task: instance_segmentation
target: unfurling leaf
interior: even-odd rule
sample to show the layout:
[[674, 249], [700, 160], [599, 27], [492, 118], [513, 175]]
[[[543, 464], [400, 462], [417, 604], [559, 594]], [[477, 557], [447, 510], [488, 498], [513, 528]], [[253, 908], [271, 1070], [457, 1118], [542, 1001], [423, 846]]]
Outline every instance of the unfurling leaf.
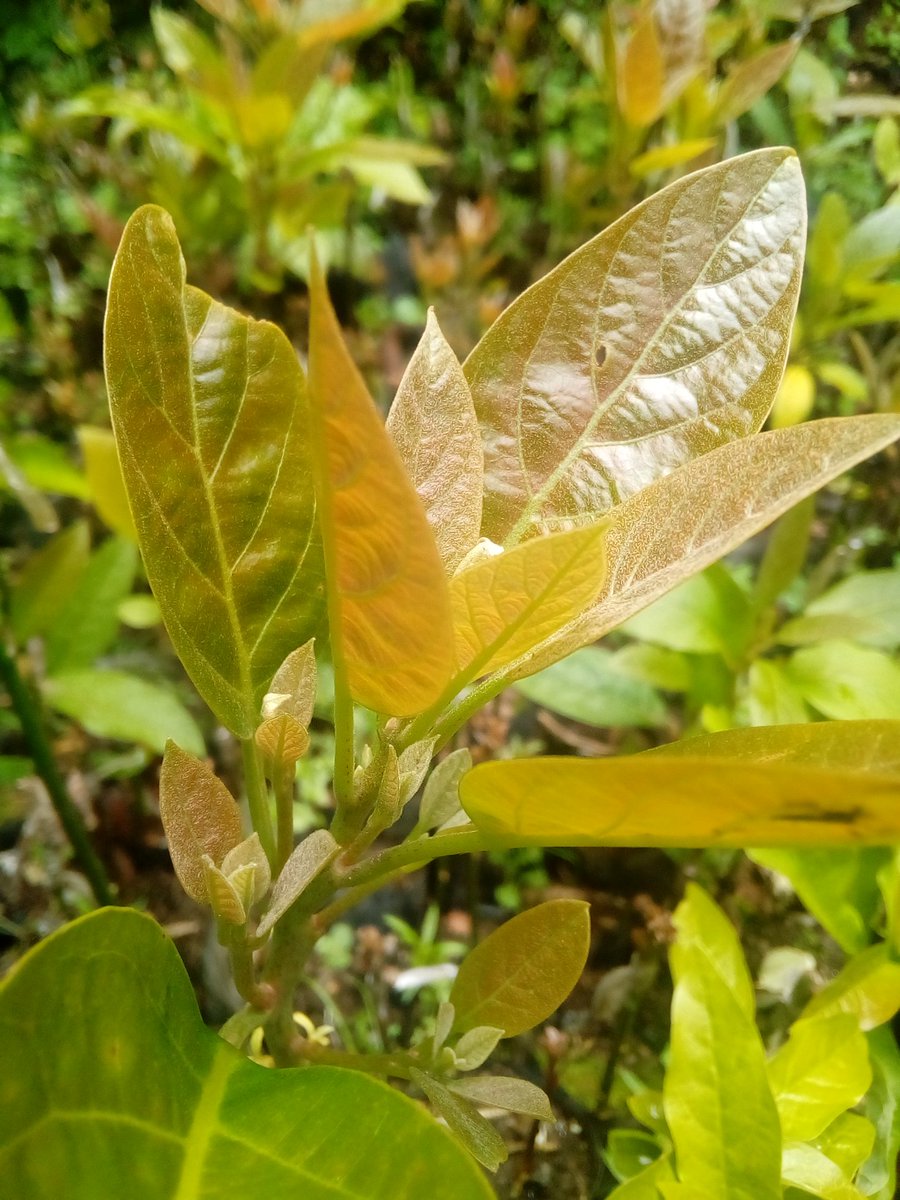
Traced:
[[476, 1104], [498, 1108], [532, 1117], [536, 1120], [553, 1121], [554, 1116], [548, 1097], [541, 1089], [522, 1079], [504, 1076], [481, 1076], [473, 1078], [454, 1080], [448, 1084], [450, 1090]]
[[471, 751], [464, 747], [450, 753], [438, 763], [426, 783], [421, 803], [418, 824], [421, 829], [426, 830], [438, 827], [455, 815], [460, 810], [459, 791], [459, 783], [462, 778], [472, 767]]
[[214, 866], [220, 866], [228, 852], [242, 842], [241, 818], [237, 803], [223, 783], [216, 777], [206, 764], [186, 753], [173, 742], [168, 742], [160, 775], [159, 803], [161, 816], [175, 870], [181, 884], [191, 897], [201, 903], [208, 903], [204, 856], [208, 856]]
[[433, 310], [429, 310], [425, 331], [401, 381], [387, 420], [387, 429], [422, 502], [447, 573], [451, 575], [478, 540], [482, 513], [483, 453], [480, 432], [469, 387], [458, 360], [442, 334]]
[[322, 619], [323, 584], [310, 462], [306, 386], [295, 351], [275, 326], [245, 318], [185, 284], [184, 265], [171, 217], [153, 205], [139, 209], [127, 224], [111, 275], [105, 337], [105, 362], [112, 417], [123, 473], [148, 576], [176, 649], [199, 691], [221, 721], [243, 738], [253, 735], [259, 703], [275, 669], [292, 647], [314, 634]]
[[583, 971], [590, 945], [589, 905], [581, 901], [565, 899], [545, 902], [510, 919], [471, 951], [460, 967], [449, 998], [456, 1008], [455, 1029], [464, 1031], [487, 1025], [503, 1028], [506, 1038], [523, 1032], [549, 1017], [568, 996]]
[[[665, 1114], [676, 1153], [678, 1176], [688, 1195], [746, 1200], [783, 1200], [780, 1182], [781, 1140], [778, 1114], [766, 1075], [765, 1051], [755, 1021], [752, 991], [747, 992], [746, 968], [735, 931], [705, 893], [689, 883], [686, 897], [674, 914], [679, 936], [670, 954], [674, 983], [670, 1056], [664, 1087]], [[721, 973], [715, 965], [722, 949], [730, 963], [742, 963], [742, 971]], [[731, 983], [740, 976], [737, 989]]]
[[262, 899], [268, 890], [271, 882], [271, 872], [269, 862], [258, 835], [255, 831], [251, 836], [230, 850], [225, 856], [221, 864], [221, 870], [227, 876], [232, 877], [236, 872], [252, 869], [252, 886], [249, 898], [249, 904], [255, 903]]
[[351, 696], [360, 703], [382, 713], [405, 717], [425, 709], [443, 692], [452, 672], [452, 627], [444, 569], [423, 507], [344, 343], [316, 258], [311, 275], [310, 381], [318, 494], [328, 580], [330, 634], [336, 671], [345, 669]]
[[[800, 280], [805, 226], [805, 200], [799, 166], [791, 150], [777, 149], [741, 156], [679, 180], [626, 214], [523, 294], [497, 320], [464, 364], [485, 440], [484, 536], [507, 545], [573, 518], [597, 517], [695, 457], [761, 428], [781, 380]], [[743, 484], [760, 490], [759, 475], [743, 473]]]
[[[241, 926], [247, 921], [247, 906], [241, 885], [245, 880], [230, 878], [215, 865], [209, 855], [203, 855], [201, 860], [206, 891], [205, 902], [209, 904], [217, 918], [230, 924]], [[249, 868], [241, 868], [242, 872]]]
[[255, 732], [255, 741], [269, 762], [286, 764], [295, 763], [305, 754], [309, 744], [309, 735], [307, 729], [298, 721], [288, 714], [282, 714], [262, 722]]
[[304, 728], [308, 726], [313, 714], [316, 695], [317, 671], [315, 656], [315, 641], [312, 639], [290, 653], [276, 672], [262, 703], [262, 715], [266, 720], [282, 714], [289, 714]]
[[297, 846], [286, 862], [275, 883], [269, 907], [259, 924], [257, 934], [264, 937], [314, 879], [331, 863], [339, 852], [340, 848], [330, 833], [325, 830], [316, 830]]
[[508, 1156], [506, 1145], [501, 1137], [470, 1101], [451, 1091], [440, 1081], [413, 1067], [411, 1074], [412, 1081], [419, 1087], [450, 1128], [479, 1163], [494, 1172]]
[[453, 1048], [456, 1068], [461, 1071], [475, 1070], [484, 1063], [504, 1036], [504, 1030], [490, 1025], [472, 1027], [464, 1033]]
[[400, 805], [405, 805], [413, 796], [421, 785], [432, 759], [437, 737], [432, 736], [413, 743], [401, 752], [398, 759], [399, 797]]
[[649, 846], [886, 845], [900, 841], [900, 721], [865, 721], [813, 724], [742, 730], [704, 736], [619, 759], [534, 758], [486, 763], [474, 768], [461, 782], [462, 805], [478, 828], [499, 838], [544, 845], [612, 845]]
[[488, 557], [457, 573], [450, 582], [457, 664], [461, 678], [473, 679], [499, 669], [522, 656], [559, 631], [594, 601], [606, 575], [605, 539], [608, 525], [601, 522], [534, 539], [501, 554]]

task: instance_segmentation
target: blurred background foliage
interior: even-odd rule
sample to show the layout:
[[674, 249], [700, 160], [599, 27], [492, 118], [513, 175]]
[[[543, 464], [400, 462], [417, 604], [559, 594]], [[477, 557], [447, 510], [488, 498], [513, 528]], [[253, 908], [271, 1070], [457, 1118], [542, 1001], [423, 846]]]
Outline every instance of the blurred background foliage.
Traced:
[[[156, 813], [156, 760], [166, 735], [215, 758], [226, 779], [238, 770], [235, 748], [202, 708], [173, 656], [143, 576], [111, 440], [100, 361], [106, 277], [125, 219], [138, 204], [154, 200], [173, 212], [194, 282], [232, 304], [279, 321], [300, 347], [306, 334], [305, 231], [319, 233], [339, 314], [376, 397], [388, 403], [432, 304], [454, 348], [463, 356], [511, 298], [627, 209], [681, 174], [759, 145], [792, 144], [801, 157], [811, 202], [808, 260], [790, 364], [770, 422], [777, 427], [829, 414], [900, 409], [900, 7], [895, 0], [272, 0], [180, 0], [153, 7], [140, 0], [0, 0], [0, 593], [5, 641], [42, 699], [54, 753], [122, 895], [196, 931], [198, 915], [174, 886]], [[827, 718], [900, 717], [900, 474], [894, 449], [839, 481], [725, 562], [686, 583], [607, 639], [508, 691], [465, 734], [475, 758], [535, 752], [622, 753], [706, 730]], [[365, 941], [340, 925], [322, 952], [330, 971], [354, 970], [340, 985], [354, 1030], [333, 1004], [337, 986], [311, 979], [311, 1001], [357, 1045], [383, 1047], [433, 1013], [440, 992], [418, 984], [385, 1016], [391, 982], [384, 960], [428, 973], [481, 912], [513, 908], [542, 891], [575, 888], [593, 898], [604, 942], [592, 996], [576, 996], [571, 1028], [530, 1048], [532, 1072], [563, 1086], [591, 1144], [604, 1145], [611, 1112], [651, 1112], [665, 1027], [667, 917], [688, 875], [708, 885], [740, 920], [767, 1005], [786, 1029], [816, 974], [889, 930], [888, 851], [761, 855], [524, 851], [487, 857], [470, 868], [434, 868], [421, 895], [393, 897], [400, 918]], [[0, 933], [5, 960], [91, 901], [34, 775], [36, 769], [13, 707], [0, 694]], [[310, 753], [299, 766], [298, 832], [320, 823], [330, 781], [327, 668]], [[198, 947], [194, 964], [209, 1013], [228, 1006], [228, 992]], [[636, 1171], [641, 1145], [622, 1142], [599, 1163], [610, 1181]]]

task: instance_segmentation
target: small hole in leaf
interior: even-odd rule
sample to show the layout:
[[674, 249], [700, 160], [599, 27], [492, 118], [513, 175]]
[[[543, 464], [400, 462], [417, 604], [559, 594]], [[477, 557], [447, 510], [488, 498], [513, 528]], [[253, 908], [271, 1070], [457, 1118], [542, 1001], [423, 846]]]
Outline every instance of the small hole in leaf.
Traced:
[[595, 360], [597, 367], [602, 367], [606, 361], [607, 355], [607, 350], [605, 346], [601, 344], [595, 349]]

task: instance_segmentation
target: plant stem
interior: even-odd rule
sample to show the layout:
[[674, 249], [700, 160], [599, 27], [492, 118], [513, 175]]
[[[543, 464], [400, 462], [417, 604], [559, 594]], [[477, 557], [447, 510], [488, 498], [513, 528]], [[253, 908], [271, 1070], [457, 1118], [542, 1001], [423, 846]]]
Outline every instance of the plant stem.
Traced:
[[409, 1080], [411, 1076], [411, 1068], [417, 1064], [409, 1053], [403, 1052], [382, 1054], [356, 1053], [318, 1044], [298, 1034], [292, 1041], [291, 1048], [294, 1058], [301, 1058], [313, 1063], [331, 1065], [378, 1075], [389, 1075]]
[[42, 780], [80, 866], [99, 905], [111, 905], [116, 903], [106, 871], [94, 848], [80, 812], [70, 797], [55, 758], [43, 724], [40, 705], [20, 673], [14, 657], [7, 650], [0, 637], [0, 675], [7, 688], [13, 707], [19, 718], [25, 740], [39, 776]]
[[488, 849], [489, 843], [482, 832], [470, 827], [463, 827], [458, 831], [454, 830], [428, 838], [421, 838], [387, 850], [352, 868], [345, 873], [341, 881], [342, 886], [356, 888], [383, 881], [401, 868], [410, 869], [440, 857]]
[[276, 855], [275, 838], [268, 792], [257, 745], [252, 737], [241, 740], [244, 770], [244, 779], [252, 823], [272, 867], [276, 867]]
[[282, 762], [275, 770], [276, 777], [273, 782], [276, 804], [277, 830], [277, 861], [276, 868], [279, 873], [293, 850], [294, 828], [293, 822], [294, 776], [295, 765], [292, 761], [288, 764]]
[[415, 865], [400, 867], [383, 875], [377, 875], [365, 883], [350, 888], [330, 904], [316, 913], [312, 920], [316, 933], [321, 935], [346, 912], [350, 910], [374, 892], [409, 873], [415, 869]]

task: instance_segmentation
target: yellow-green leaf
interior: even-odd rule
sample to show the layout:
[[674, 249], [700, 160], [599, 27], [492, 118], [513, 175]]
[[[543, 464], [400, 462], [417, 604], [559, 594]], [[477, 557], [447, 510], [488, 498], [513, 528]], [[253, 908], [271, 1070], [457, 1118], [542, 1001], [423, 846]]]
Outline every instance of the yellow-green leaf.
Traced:
[[483, 763], [464, 776], [459, 787], [463, 807], [478, 827], [502, 840], [548, 845], [723, 846], [890, 844], [900, 841], [900, 721], [826, 723], [741, 730], [700, 737], [655, 750], [617, 759], [534, 758]]
[[456, 574], [449, 585], [453, 613], [456, 662], [461, 675], [469, 679], [495, 671], [520, 657], [553, 635], [591, 604], [597, 595], [606, 574], [606, 556], [604, 550], [607, 525], [606, 521], [530, 540], [499, 555], [488, 556]]
[[566, 260], [506, 309], [464, 365], [485, 439], [485, 500], [482, 532], [497, 543], [508, 544], [577, 516], [599, 515], [696, 456], [760, 429], [780, 383], [799, 286], [805, 230], [805, 200], [799, 166], [791, 151], [779, 148], [745, 155], [685, 177], [632, 210]]
[[220, 720], [243, 738], [254, 732], [260, 699], [287, 652], [314, 634], [322, 618], [322, 566], [315, 527], [305, 381], [292, 346], [276, 327], [241, 316], [185, 284], [184, 265], [171, 217], [156, 206], [144, 206], [128, 222], [112, 272], [106, 322], [105, 361], [113, 422], [125, 481], [147, 572], [173, 643], [199, 691]]
[[483, 455], [480, 432], [468, 383], [457, 359], [443, 335], [433, 311], [429, 310], [425, 331], [401, 381], [387, 420], [387, 428], [422, 502], [446, 570], [451, 575], [478, 540], [482, 515]]
[[[730, 959], [742, 958], [737, 936], [722, 914], [707, 912], [716, 906], [696, 885], [689, 885], [686, 897], [676, 910], [675, 923], [680, 935], [670, 954], [674, 982], [670, 1053], [664, 1088], [664, 1109], [675, 1150], [677, 1176], [688, 1194], [732, 1200], [781, 1200], [780, 1172], [781, 1144], [778, 1115], [766, 1075], [764, 1049], [755, 1022], [752, 1003], [748, 1012], [742, 988], [736, 994], [723, 974], [712, 966], [725, 935]], [[690, 924], [692, 935], [682, 940], [682, 927]], [[703, 938], [706, 930], [714, 931], [711, 942]]]
[[640, 129], [652, 124], [660, 114], [663, 105], [664, 63], [652, 6], [648, 5], [638, 16], [630, 35], [623, 48], [617, 65], [617, 80], [619, 107], [627, 123]]
[[78, 428], [78, 438], [82, 453], [91, 500], [103, 520], [111, 530], [136, 541], [137, 534], [129, 505], [114, 435], [111, 431], [98, 427], [83, 425]]
[[[831, 982], [811, 1000], [801, 1015], [801, 1020], [808, 1018], [821, 1018], [839, 1013], [851, 1013], [856, 1017], [862, 1030], [870, 1030], [890, 1019], [900, 1010], [900, 963], [891, 958], [890, 947], [885, 943], [878, 943], [855, 955]], [[894, 842], [900, 841], [895, 835]]]
[[369, 708], [400, 717], [424, 710], [440, 695], [452, 673], [452, 631], [449, 596], [443, 567], [423, 506], [383, 425], [365, 385], [345, 346], [318, 263], [314, 258], [311, 276], [310, 382], [318, 469], [317, 485], [328, 580], [330, 630], [336, 671], [345, 669], [352, 697]]
[[809, 1141], [818, 1136], [837, 1118], [860, 1101], [867, 1091], [872, 1079], [866, 1040], [854, 1015], [845, 1012], [813, 1020], [799, 1021], [792, 1028], [789, 1039], [767, 1063], [768, 1075], [778, 1109], [783, 1136], [786, 1140]]
[[175, 871], [183, 887], [197, 902], [208, 903], [206, 873], [203, 860], [206, 855], [217, 868], [226, 856], [243, 838], [239, 808], [229, 791], [204, 762], [195, 758], [170, 741], [167, 745], [160, 776], [159, 806]]
[[608, 574], [595, 604], [556, 636], [508, 669], [509, 680], [530, 674], [604, 635], [686, 578], [720, 558], [826, 482], [900, 437], [900, 416], [868, 415], [856, 417], [821, 420], [783, 430], [771, 431], [724, 446], [657, 481], [615, 509], [607, 541]]
[[456, 1012], [454, 1027], [462, 1031], [485, 1025], [503, 1029], [506, 1038], [523, 1032], [550, 1016], [568, 996], [582, 973], [590, 946], [590, 922], [588, 905], [582, 901], [565, 899], [545, 902], [510, 919], [475, 947], [462, 963], [450, 996]]

